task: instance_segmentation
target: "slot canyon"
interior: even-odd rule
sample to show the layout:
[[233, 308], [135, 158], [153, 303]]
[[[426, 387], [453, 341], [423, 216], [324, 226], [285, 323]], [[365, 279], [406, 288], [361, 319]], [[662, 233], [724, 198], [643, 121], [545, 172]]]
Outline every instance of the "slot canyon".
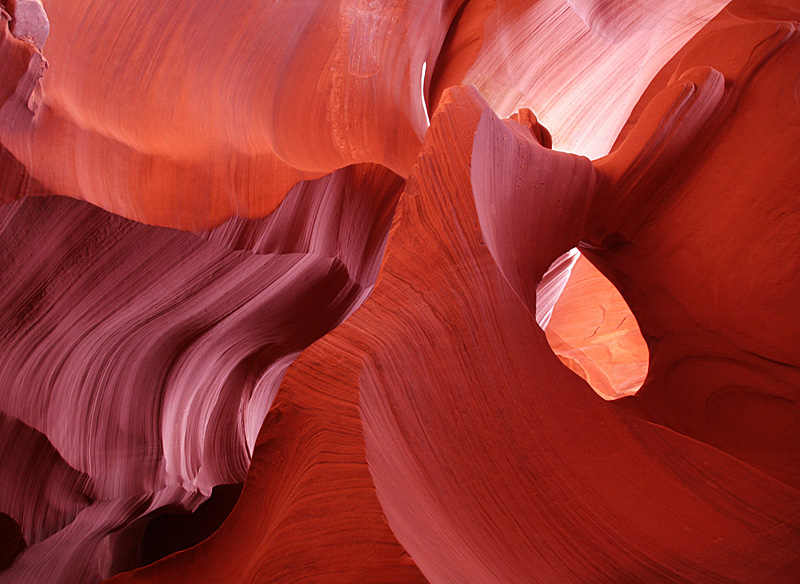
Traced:
[[0, 0], [0, 584], [800, 584], [800, 4], [799, 0], [120, 0]]

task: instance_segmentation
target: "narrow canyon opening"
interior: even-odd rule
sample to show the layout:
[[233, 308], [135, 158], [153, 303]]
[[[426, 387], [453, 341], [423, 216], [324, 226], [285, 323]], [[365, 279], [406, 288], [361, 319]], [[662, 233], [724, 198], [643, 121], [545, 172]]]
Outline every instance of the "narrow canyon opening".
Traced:
[[[634, 315], [615, 286], [577, 250], [573, 249], [553, 263], [537, 289], [537, 297], [542, 299], [537, 304], [537, 320], [545, 331], [548, 343], [561, 362], [586, 381], [604, 399], [611, 400], [637, 393], [648, 372], [649, 352]], [[557, 296], [554, 306], [551, 300]]]

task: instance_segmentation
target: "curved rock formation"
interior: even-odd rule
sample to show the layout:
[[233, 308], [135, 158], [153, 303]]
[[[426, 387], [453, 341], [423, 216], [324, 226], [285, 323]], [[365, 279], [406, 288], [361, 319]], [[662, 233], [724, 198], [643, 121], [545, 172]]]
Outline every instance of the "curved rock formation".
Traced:
[[[0, 407], [0, 583], [168, 582], [565, 583], [607, 582], [793, 584], [800, 565], [800, 282], [800, 81], [800, 10], [790, 1], [669, 0], [659, 4], [622, 0], [253, 2], [144, 4], [137, 2], [2, 0], [0, 31], [0, 202]], [[142, 567], [141, 543], [154, 516], [178, 509], [193, 511], [221, 485], [245, 481], [240, 499], [221, 527], [198, 545]]]
[[[315, 348], [349, 330], [363, 337], [358, 346], [367, 347], [348, 382], [360, 386], [369, 466], [390, 525], [430, 582], [531, 582], [581, 582], [592, 581], [703, 582], [731, 580], [741, 582], [792, 581], [798, 558], [797, 490], [724, 453], [603, 402], [555, 360], [531, 314], [507, 288], [493, 261], [470, 196], [468, 156], [474, 126], [478, 129], [471, 161], [474, 180], [476, 156], [490, 156], [505, 164], [502, 153], [492, 148], [478, 155], [481, 126], [502, 125], [473, 93], [459, 91], [435, 118], [409, 191], [417, 196], [404, 201], [398, 212], [408, 218], [406, 230], [395, 232], [379, 287], [357, 315]], [[538, 230], [538, 236], [567, 248], [575, 243], [557, 221]], [[556, 247], [531, 277], [537, 280], [560, 250]], [[532, 204], [546, 204], [547, 199], [531, 198]], [[419, 249], [437, 250], [422, 256]], [[462, 154], [453, 156], [454, 143]]]
[[221, 3], [174, 2], [152, 5], [135, 0], [119, 1], [46, 2], [51, 31], [45, 49], [15, 39], [6, 31], [3, 52], [16, 51], [21, 71], [5, 71], [3, 86], [16, 90], [14, 97], [0, 96], [0, 140], [47, 189], [91, 202], [115, 213], [150, 224], [189, 229], [214, 227], [232, 216], [260, 218], [272, 211], [294, 184], [355, 163], [375, 162], [405, 176], [413, 161], [427, 127], [423, 87], [427, 62], [433, 63], [454, 10], [444, 2], [358, 2], [263, 3], [249, 0]]
[[[63, 582], [93, 581], [131, 566], [130, 550], [113, 546], [127, 525], [165, 504], [195, 508], [218, 484], [243, 481], [257, 434], [287, 366], [302, 349], [342, 321], [370, 293], [402, 180], [376, 167], [352, 167], [294, 189], [280, 209], [269, 218], [257, 221], [234, 220], [202, 236], [136, 224], [79, 201], [58, 197], [28, 198], [0, 210], [0, 265], [8, 283], [2, 293], [2, 392], [0, 399], [9, 448], [3, 448], [5, 493], [0, 509], [21, 523], [29, 549], [0, 576], [0, 581], [34, 582], [57, 569]], [[29, 443], [32, 450], [10, 448], [13, 439]]]
[[[799, 291], [800, 225], [796, 219], [800, 178], [794, 170], [800, 162], [800, 101], [797, 94], [800, 29], [798, 22], [770, 19], [735, 5], [692, 40], [654, 83], [654, 96], [618, 149], [596, 167], [609, 178], [594, 200], [592, 235], [586, 238], [585, 252], [621, 290], [638, 319], [651, 350], [651, 373], [635, 403], [646, 409], [648, 418], [723, 450], [797, 488], [800, 484], [800, 343], [800, 310], [792, 300]], [[646, 155], [656, 157], [656, 164], [646, 164]]]
[[520, 106], [532, 109], [552, 133], [555, 148], [593, 158], [607, 154], [642, 92], [663, 65], [713, 17], [727, 4], [726, 0], [673, 0], [657, 2], [622, 0], [472, 0], [464, 6], [462, 16], [452, 27], [442, 53], [454, 53], [451, 62], [436, 66], [443, 69], [433, 90], [432, 103], [449, 86], [462, 83], [475, 85], [500, 117], [511, 116]]

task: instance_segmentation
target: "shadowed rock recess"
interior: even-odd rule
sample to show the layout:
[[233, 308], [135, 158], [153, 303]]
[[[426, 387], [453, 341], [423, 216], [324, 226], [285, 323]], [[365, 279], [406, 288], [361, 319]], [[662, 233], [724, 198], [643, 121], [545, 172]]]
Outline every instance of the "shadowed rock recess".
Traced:
[[794, 0], [262, 0], [142, 2], [138, 0], [0, 0], [0, 584], [347, 584], [800, 584], [800, 5]]

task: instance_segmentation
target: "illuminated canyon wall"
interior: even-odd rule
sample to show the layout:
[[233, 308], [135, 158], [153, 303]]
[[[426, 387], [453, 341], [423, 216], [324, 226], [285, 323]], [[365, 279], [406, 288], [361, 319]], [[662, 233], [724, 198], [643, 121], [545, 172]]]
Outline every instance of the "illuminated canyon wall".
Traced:
[[597, 583], [800, 584], [800, 5], [794, 0], [340, 0], [276, 1], [0, 0], [0, 583], [399, 583], [576, 584]]

